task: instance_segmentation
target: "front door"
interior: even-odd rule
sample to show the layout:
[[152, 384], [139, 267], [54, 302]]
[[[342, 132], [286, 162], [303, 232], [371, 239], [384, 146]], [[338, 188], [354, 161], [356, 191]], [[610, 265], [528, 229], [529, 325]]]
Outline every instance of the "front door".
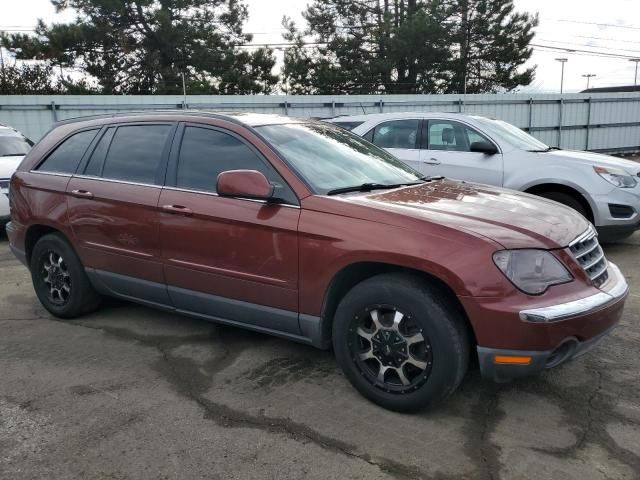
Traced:
[[95, 280], [108, 290], [120, 295], [131, 296], [156, 303], [168, 303], [160, 257], [158, 237], [159, 229], [157, 206], [166, 162], [175, 124], [140, 124], [115, 126], [106, 128], [89, 158], [80, 168], [79, 173], [72, 177], [67, 186], [69, 220], [84, 264], [91, 269], [89, 273], [101, 277]]
[[[172, 152], [166, 186], [161, 192], [159, 204], [161, 210], [160, 237], [165, 275], [171, 298], [176, 309], [295, 334], [299, 333], [297, 316], [298, 268], [298, 248], [297, 231], [300, 212], [295, 195], [260, 152], [241, 137], [227, 129], [198, 125], [182, 125], [177, 135], [179, 146]], [[281, 203], [219, 197], [216, 193], [216, 180], [220, 172], [238, 169], [260, 170], [276, 187], [276, 195], [281, 199]]]
[[423, 149], [421, 153], [421, 164], [420, 171], [426, 175], [431, 176], [442, 175], [446, 177], [497, 186], [502, 186], [503, 180], [503, 156], [499, 153], [491, 155], [470, 151], [471, 143], [490, 140], [473, 128], [460, 122], [448, 120], [428, 120], [424, 127]]

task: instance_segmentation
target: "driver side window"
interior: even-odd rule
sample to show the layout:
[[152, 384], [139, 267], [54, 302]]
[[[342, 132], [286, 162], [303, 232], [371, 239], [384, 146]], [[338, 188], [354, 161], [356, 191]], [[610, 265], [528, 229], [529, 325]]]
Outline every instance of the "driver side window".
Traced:
[[276, 195], [287, 203], [296, 204], [297, 198], [273, 167], [255, 151], [237, 137], [219, 130], [203, 127], [187, 126], [182, 137], [178, 159], [176, 178], [176, 187], [198, 191], [215, 193], [216, 189], [217, 177], [221, 172], [241, 169], [256, 170], [264, 174], [275, 188]]
[[490, 142], [487, 138], [472, 128], [458, 122], [441, 120], [430, 120], [428, 128], [428, 149], [431, 150], [470, 152], [470, 145], [475, 142]]

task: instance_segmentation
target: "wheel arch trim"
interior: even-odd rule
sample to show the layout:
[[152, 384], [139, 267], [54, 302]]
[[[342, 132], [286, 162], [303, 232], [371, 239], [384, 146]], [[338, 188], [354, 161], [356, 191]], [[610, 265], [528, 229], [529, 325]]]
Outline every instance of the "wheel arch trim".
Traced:
[[356, 261], [345, 265], [336, 272], [327, 286], [324, 294], [321, 313], [319, 317], [300, 313], [300, 326], [306, 337], [313, 338], [313, 344], [326, 350], [331, 344], [333, 320], [339, 303], [354, 286], [363, 281], [374, 276], [386, 273], [403, 273], [417, 276], [426, 282], [433, 284], [440, 289], [444, 289], [449, 299], [453, 301], [462, 314], [469, 329], [470, 336], [475, 340], [475, 333], [472, 325], [462, 304], [458, 299], [458, 295], [450, 284], [451, 278], [444, 279], [439, 275], [429, 271], [401, 264], [373, 261]]
[[589, 208], [592, 219], [597, 222], [596, 216], [598, 212], [597, 207], [591, 195], [580, 186], [572, 182], [568, 182], [564, 180], [552, 179], [539, 179], [524, 186], [520, 189], [525, 193], [537, 195], [531, 191], [544, 188], [551, 192], [556, 191], [564, 193], [569, 192], [579, 195]]

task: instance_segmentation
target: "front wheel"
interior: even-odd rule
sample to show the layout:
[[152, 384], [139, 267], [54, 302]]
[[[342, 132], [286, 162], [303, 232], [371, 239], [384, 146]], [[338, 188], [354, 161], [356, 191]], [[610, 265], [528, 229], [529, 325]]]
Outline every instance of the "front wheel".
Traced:
[[37, 242], [32, 251], [30, 265], [32, 280], [36, 294], [44, 307], [55, 316], [63, 318], [72, 318], [89, 312], [97, 308], [101, 299], [100, 295], [95, 291], [88, 278], [80, 260], [71, 246], [62, 235], [54, 233], [45, 235]]
[[382, 274], [364, 281], [353, 288], [340, 303], [335, 316], [333, 331], [333, 345], [337, 360], [348, 379], [360, 393], [370, 400], [386, 408], [398, 411], [411, 411], [431, 407], [448, 397], [457, 387], [466, 373], [469, 355], [469, 334], [458, 308], [449, 301], [445, 293], [414, 276], [403, 274]]

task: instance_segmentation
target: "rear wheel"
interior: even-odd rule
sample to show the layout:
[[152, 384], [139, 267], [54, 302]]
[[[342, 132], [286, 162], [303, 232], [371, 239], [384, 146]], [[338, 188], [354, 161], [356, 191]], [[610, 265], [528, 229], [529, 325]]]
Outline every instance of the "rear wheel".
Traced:
[[538, 196], [551, 200], [555, 201], [564, 205], [571, 208], [581, 214], [583, 217], [588, 218], [588, 213], [586, 209], [582, 203], [572, 195], [562, 192], [552, 192], [542, 192], [538, 194]]
[[72, 318], [90, 312], [98, 307], [101, 299], [100, 295], [94, 290], [87, 277], [82, 264], [71, 246], [61, 234], [46, 234], [36, 243], [31, 254], [30, 269], [35, 292], [43, 306], [55, 316], [63, 318]]
[[404, 274], [383, 274], [364, 281], [353, 288], [340, 303], [334, 320], [333, 345], [337, 360], [347, 377], [358, 391], [367, 398], [386, 408], [399, 411], [410, 411], [431, 407], [448, 397], [458, 386], [467, 370], [469, 353], [469, 341], [468, 332], [457, 307], [447, 300], [446, 294], [415, 277]]

